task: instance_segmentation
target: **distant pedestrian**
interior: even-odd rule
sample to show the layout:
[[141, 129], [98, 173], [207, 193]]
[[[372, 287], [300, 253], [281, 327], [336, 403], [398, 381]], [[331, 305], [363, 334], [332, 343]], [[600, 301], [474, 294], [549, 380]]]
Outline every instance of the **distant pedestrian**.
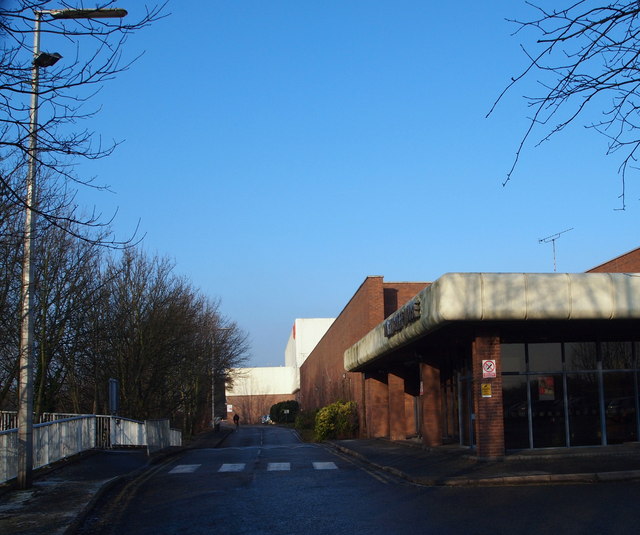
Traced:
[[233, 420], [237, 431], [239, 428], [239, 422], [240, 418], [239, 418], [238, 414], [234, 414]]

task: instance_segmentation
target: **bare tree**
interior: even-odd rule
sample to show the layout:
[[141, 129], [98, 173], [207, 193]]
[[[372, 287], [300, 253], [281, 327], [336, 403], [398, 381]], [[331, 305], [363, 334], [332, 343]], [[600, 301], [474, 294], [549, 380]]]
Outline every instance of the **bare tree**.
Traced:
[[[37, 265], [35, 287], [34, 313], [35, 335], [34, 339], [35, 355], [35, 412], [76, 410], [80, 403], [70, 401], [71, 389], [77, 389], [78, 364], [89, 349], [91, 323], [88, 319], [96, 307], [101, 283], [100, 271], [101, 247], [74, 237], [80, 230], [59, 228], [73, 225], [63, 213], [58, 226], [42, 225], [39, 229], [34, 261]], [[0, 341], [0, 407], [15, 409], [18, 365], [14, 348], [18, 345], [20, 317], [17, 313], [20, 299], [20, 274], [22, 259], [20, 253], [21, 213], [9, 210], [9, 216], [0, 219]], [[5, 205], [0, 202], [0, 213]]]
[[[526, 97], [533, 111], [528, 128], [521, 139], [513, 164], [507, 175], [504, 185], [511, 179], [523, 149], [535, 132], [542, 130], [540, 144], [580, 119], [586, 122], [585, 126], [599, 132], [609, 138], [607, 155], [620, 151], [623, 157], [619, 170], [621, 177], [621, 210], [625, 209], [625, 180], [628, 170], [634, 168], [640, 146], [640, 26], [640, 2], [628, 0], [604, 2], [600, 0], [577, 0], [562, 8], [547, 9], [530, 3], [538, 15], [527, 21], [512, 20], [518, 26], [517, 33], [532, 29], [538, 36], [535, 52], [523, 46], [529, 60], [527, 67], [510, 82], [491, 109], [490, 114], [501, 99], [514, 85], [536, 73], [541, 89], [540, 94]], [[599, 117], [595, 120], [590, 119], [595, 111]]]
[[[58, 17], [51, 13], [84, 8], [81, 1], [16, 0], [0, 2], [0, 159], [2, 166], [0, 185], [6, 203], [22, 207], [27, 204], [22, 188], [17, 187], [15, 176], [26, 176], [26, 164], [32, 152], [30, 148], [30, 123], [33, 53], [32, 45], [36, 13], [42, 14], [40, 33], [46, 47], [63, 47], [66, 57], [55, 65], [39, 69], [39, 123], [36, 133], [37, 151], [35, 155], [37, 167], [48, 175], [49, 189], [66, 193], [61, 199], [74, 204], [67, 192], [79, 186], [106, 187], [95, 183], [92, 178], [77, 175], [75, 166], [80, 159], [99, 159], [111, 154], [118, 143], [104, 144], [91, 130], [80, 126], [84, 121], [94, 116], [97, 108], [87, 109], [88, 102], [101, 85], [129, 67], [132, 61], [123, 59], [123, 49], [127, 36], [145, 27], [163, 16], [163, 5], [152, 6], [136, 17], [114, 18], [78, 18]], [[106, 225], [97, 212], [81, 219], [72, 211], [59, 209], [49, 210], [35, 203], [30, 207], [50, 222], [74, 232], [75, 228], [61, 223], [69, 218], [86, 226]], [[96, 11], [115, 7], [115, 0], [104, 0], [94, 7]]]
[[44, 231], [38, 241], [35, 319], [35, 351], [37, 360], [34, 399], [34, 412], [38, 414], [45, 412], [78, 412], [80, 404], [76, 393], [79, 388], [78, 377], [84, 356], [88, 353], [91, 328], [90, 318], [92, 311], [99, 303], [101, 283], [100, 276], [101, 249], [97, 245], [75, 238], [64, 228], [52, 226]]
[[218, 304], [204, 297], [185, 280], [173, 273], [173, 266], [168, 260], [156, 257], [149, 258], [134, 248], [123, 252], [121, 259], [112, 261], [105, 271], [106, 294], [98, 329], [104, 338], [100, 356], [100, 375], [96, 379], [102, 389], [106, 389], [108, 377], [115, 377], [121, 382], [122, 414], [137, 418], [169, 417], [182, 425], [184, 433], [189, 434], [207, 420], [211, 413], [212, 373], [223, 376], [229, 368], [240, 365], [246, 359], [248, 348], [247, 335], [220, 314]]

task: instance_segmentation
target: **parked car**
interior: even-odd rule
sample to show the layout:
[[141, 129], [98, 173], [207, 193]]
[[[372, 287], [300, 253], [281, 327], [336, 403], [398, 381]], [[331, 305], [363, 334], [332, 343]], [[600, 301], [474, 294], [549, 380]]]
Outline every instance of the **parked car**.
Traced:
[[610, 400], [606, 408], [606, 413], [607, 417], [615, 421], [627, 421], [635, 418], [636, 406], [636, 400], [632, 397], [623, 397]]
[[270, 415], [263, 415], [261, 418], [261, 423], [264, 424], [271, 424], [273, 423], [270, 417]]

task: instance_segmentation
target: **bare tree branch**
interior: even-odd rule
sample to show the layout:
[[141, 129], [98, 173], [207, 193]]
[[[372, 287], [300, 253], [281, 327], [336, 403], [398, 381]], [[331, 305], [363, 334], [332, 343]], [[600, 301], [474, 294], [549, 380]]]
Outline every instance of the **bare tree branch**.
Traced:
[[[36, 12], [42, 12], [40, 31], [44, 48], [64, 46], [65, 58], [54, 66], [39, 69], [37, 149], [35, 156], [39, 173], [48, 177], [48, 183], [63, 185], [62, 190], [87, 186], [105, 190], [108, 186], [95, 184], [94, 177], [79, 176], [76, 171], [78, 161], [100, 159], [111, 155], [120, 142], [114, 141], [105, 144], [95, 132], [79, 125], [95, 116], [100, 108], [87, 109], [102, 85], [128, 69], [137, 58], [124, 59], [125, 44], [129, 36], [165, 16], [165, 4], [154, 5], [135, 18], [111, 19], [93, 18], [68, 20], [56, 19], [48, 15], [48, 10], [83, 9], [82, 1], [16, 0], [0, 3], [0, 183], [6, 195], [5, 201], [24, 207], [26, 202], [22, 188], [17, 188], [11, 176], [24, 172], [25, 163], [30, 155], [30, 119], [31, 71], [34, 58], [32, 46]], [[103, 222], [99, 214], [94, 213], [84, 220], [73, 213], [70, 217], [85, 227], [109, 226], [110, 221]], [[61, 211], [48, 211], [37, 205], [29, 207], [54, 226]], [[110, 9], [115, 7], [115, 0], [104, 0], [90, 9]], [[132, 245], [133, 237], [124, 241], [108, 240], [105, 244], [112, 247]], [[59, 220], [60, 228], [69, 228], [65, 220]]]
[[[516, 34], [530, 29], [538, 34], [537, 44], [539, 48], [535, 54], [522, 47], [529, 60], [527, 67], [511, 81], [498, 97], [487, 115], [492, 113], [508, 91], [535, 72], [540, 78], [541, 94], [525, 97], [533, 111], [528, 127], [520, 141], [511, 167], [502, 185], [507, 184], [512, 178], [524, 148], [534, 133], [543, 132], [538, 144], [548, 140], [578, 120], [585, 120], [585, 126], [601, 133], [609, 140], [607, 154], [622, 153], [622, 160], [618, 170], [621, 176], [621, 210], [626, 209], [625, 182], [628, 170], [634, 168], [640, 146], [640, 23], [640, 2], [627, 0], [604, 2], [600, 0], [579, 0], [562, 9], [546, 10], [539, 6], [529, 3], [539, 15], [527, 21], [512, 20], [517, 26]], [[602, 117], [594, 121], [588, 117], [597, 112]]]

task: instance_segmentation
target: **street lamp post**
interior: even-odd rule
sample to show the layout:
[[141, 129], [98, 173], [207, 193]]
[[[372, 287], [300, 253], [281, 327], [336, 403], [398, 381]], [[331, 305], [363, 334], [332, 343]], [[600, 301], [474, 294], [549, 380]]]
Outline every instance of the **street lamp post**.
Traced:
[[33, 247], [37, 213], [36, 209], [37, 147], [39, 80], [39, 68], [53, 66], [62, 56], [58, 53], [51, 54], [40, 51], [40, 25], [43, 15], [48, 15], [53, 19], [123, 18], [127, 13], [124, 9], [100, 9], [86, 10], [66, 9], [61, 10], [35, 11], [33, 55], [31, 81], [30, 124], [28, 158], [28, 171], [26, 183], [25, 220], [24, 234], [21, 297], [20, 363], [18, 411], [18, 460], [17, 481], [19, 489], [29, 489], [32, 484], [33, 456], [33, 284]]

